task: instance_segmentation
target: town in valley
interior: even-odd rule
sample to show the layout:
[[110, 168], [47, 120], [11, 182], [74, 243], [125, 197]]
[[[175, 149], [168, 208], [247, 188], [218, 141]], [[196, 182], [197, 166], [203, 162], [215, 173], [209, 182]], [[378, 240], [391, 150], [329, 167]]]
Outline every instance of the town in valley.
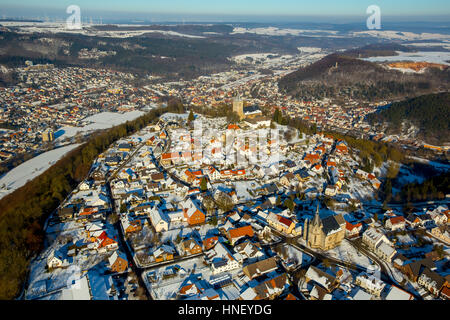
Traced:
[[[79, 30], [66, 31], [62, 22], [0, 20], [0, 28], [0, 56], [0, 209], [39, 206], [40, 213], [18, 218], [30, 235], [14, 230], [0, 242], [18, 245], [21, 236], [30, 250], [20, 261], [21, 279], [0, 296], [28, 300], [448, 300], [450, 296], [450, 242], [448, 114], [449, 110], [450, 34], [315, 30], [263, 26], [223, 25], [111, 25], [91, 23]], [[407, 108], [428, 103], [434, 121], [431, 125]], [[370, 68], [373, 79], [384, 79], [398, 73], [396, 80], [368, 83], [351, 78]], [[17, 53], [17, 59], [12, 56], [11, 41], [22, 41], [39, 54]], [[150, 51], [152, 63], [138, 71], [131, 60]], [[30, 204], [20, 203], [35, 181], [43, 182], [39, 195], [30, 194]], [[205, 43], [216, 51], [198, 59], [197, 52]], [[220, 51], [234, 43], [244, 43], [223, 53], [229, 55], [222, 60]], [[359, 61], [364, 69], [351, 70], [347, 61]], [[412, 118], [399, 122], [398, 109]], [[417, 85], [417, 95], [412, 96], [407, 87]], [[170, 55], [180, 40], [180, 53]], [[261, 45], [246, 50], [246, 46], [261, 41]], [[352, 79], [345, 83], [335, 80], [345, 76]], [[0, 261], [11, 261], [6, 252]], [[216, 311], [205, 309], [211, 318]], [[178, 64], [190, 66], [178, 71]], [[68, 63], [73, 56], [77, 63]]]

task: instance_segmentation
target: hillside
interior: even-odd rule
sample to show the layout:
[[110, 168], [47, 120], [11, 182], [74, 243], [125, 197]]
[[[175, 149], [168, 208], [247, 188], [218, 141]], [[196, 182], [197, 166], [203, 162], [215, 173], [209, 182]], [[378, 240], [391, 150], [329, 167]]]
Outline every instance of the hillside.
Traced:
[[450, 132], [450, 92], [427, 95], [399, 102], [393, 103], [391, 107], [380, 112], [369, 115], [367, 119], [372, 124], [383, 122], [388, 122], [390, 131], [398, 133], [401, 127], [401, 123], [406, 120], [411, 122], [420, 129], [419, 134], [419, 138], [423, 139], [427, 142], [441, 144], [445, 142], [449, 142]]
[[390, 70], [387, 66], [358, 59], [348, 55], [334, 53], [315, 63], [300, 69], [286, 76], [279, 81], [279, 86], [282, 91], [303, 100], [308, 100], [312, 97], [321, 99], [325, 97], [332, 98], [352, 99], [373, 102], [378, 100], [383, 102], [387, 99], [399, 99], [448, 90], [450, 83], [450, 70], [428, 69], [419, 74], [411, 73], [405, 73], [395, 70]]

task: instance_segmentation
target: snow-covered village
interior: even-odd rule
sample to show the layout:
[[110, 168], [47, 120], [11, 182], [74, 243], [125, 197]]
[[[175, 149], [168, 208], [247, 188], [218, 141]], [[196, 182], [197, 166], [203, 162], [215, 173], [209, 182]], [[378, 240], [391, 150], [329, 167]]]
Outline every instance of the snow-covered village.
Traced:
[[402, 206], [386, 206], [374, 196], [394, 163], [388, 160], [371, 172], [364, 171], [360, 152], [343, 141], [321, 133], [306, 135], [291, 127], [275, 124], [266, 119], [229, 123], [226, 118], [214, 118], [192, 113], [188, 114], [165, 113], [159, 120], [133, 135], [116, 142], [96, 159], [87, 177], [64, 201], [46, 224], [46, 249], [33, 261], [25, 294], [25, 299], [128, 300], [152, 299], [159, 300], [381, 300], [449, 299], [448, 225], [450, 213], [447, 205], [431, 202], [406, 215]]
[[[45, 313], [66, 301], [81, 301], [103, 313], [117, 308], [138, 313], [136, 306], [144, 306], [145, 314], [163, 311], [165, 316], [177, 315], [177, 319], [282, 318], [281, 312], [301, 316], [309, 305], [315, 315], [329, 311], [333, 317], [351, 308], [327, 308], [341, 300], [360, 306], [368, 304], [359, 317], [378, 311], [382, 317], [395, 315], [375, 305], [403, 301], [406, 307], [394, 308], [403, 314], [429, 302], [444, 305], [450, 296], [450, 5], [439, 1], [365, 5], [362, 1], [225, 1], [79, 1], [68, 6], [62, 1], [3, 0], [0, 9], [0, 301], [46, 307]], [[71, 302], [63, 312], [74, 309]]]

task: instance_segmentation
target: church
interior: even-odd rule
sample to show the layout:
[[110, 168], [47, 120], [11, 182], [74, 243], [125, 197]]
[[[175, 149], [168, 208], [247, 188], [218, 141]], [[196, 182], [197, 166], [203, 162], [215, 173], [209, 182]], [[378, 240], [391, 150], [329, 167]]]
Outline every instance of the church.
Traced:
[[319, 205], [317, 205], [317, 209], [314, 217], [312, 221], [306, 220], [304, 227], [303, 238], [307, 243], [308, 246], [313, 249], [320, 249], [325, 251], [330, 250], [340, 245], [345, 236], [345, 221], [342, 216], [336, 215], [321, 219], [319, 213]]
[[253, 119], [257, 117], [261, 117], [262, 116], [262, 112], [258, 106], [248, 106], [244, 107], [244, 102], [241, 98], [239, 94], [233, 101], [233, 111], [240, 116], [240, 120], [247, 119]]

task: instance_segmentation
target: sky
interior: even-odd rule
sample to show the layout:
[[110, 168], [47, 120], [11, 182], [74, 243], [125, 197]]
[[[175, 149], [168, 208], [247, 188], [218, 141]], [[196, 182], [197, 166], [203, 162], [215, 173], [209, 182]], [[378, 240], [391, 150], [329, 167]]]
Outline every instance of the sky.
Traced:
[[419, 21], [431, 16], [445, 16], [450, 17], [450, 0], [429, 0], [425, 1], [411, 0], [340, 0], [320, 0], [316, 1], [292, 0], [228, 0], [224, 1], [210, 0], [38, 0], [0, 0], [0, 17], [28, 17], [59, 16], [64, 17], [66, 8], [70, 5], [78, 5], [82, 12], [95, 16], [111, 16], [129, 18], [135, 16], [140, 18], [144, 16], [155, 17], [159, 15], [186, 16], [197, 16], [202, 15], [218, 17], [235, 16], [367, 16], [366, 10], [369, 5], [379, 5], [383, 16], [392, 16], [407, 17]]

